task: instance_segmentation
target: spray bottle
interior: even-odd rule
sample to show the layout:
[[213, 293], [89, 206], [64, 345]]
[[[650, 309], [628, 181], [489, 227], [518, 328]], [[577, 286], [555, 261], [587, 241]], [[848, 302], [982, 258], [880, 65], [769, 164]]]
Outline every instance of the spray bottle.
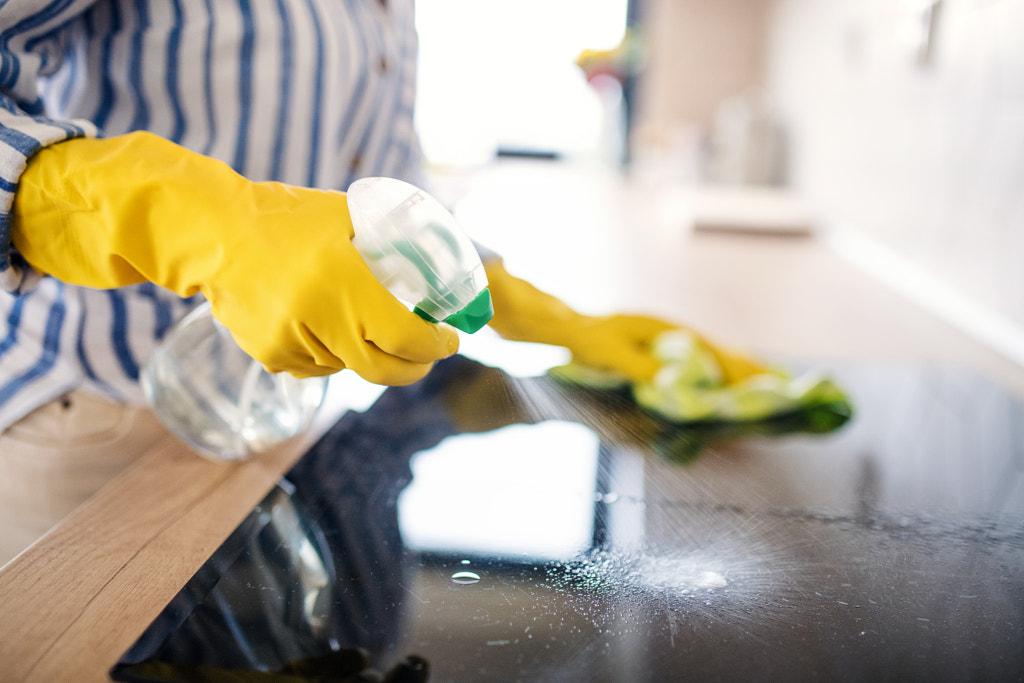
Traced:
[[[179, 321], [158, 346], [140, 374], [141, 385], [152, 410], [172, 432], [200, 454], [217, 461], [244, 460], [304, 431], [309, 425], [327, 393], [328, 377], [298, 379], [287, 373], [269, 373], [236, 345], [229, 331], [213, 317], [206, 302]], [[470, 334], [487, 324], [493, 312], [484, 269], [474, 245], [449, 212], [437, 200], [413, 185], [391, 178], [367, 178], [354, 182], [346, 194], [354, 231], [353, 244], [377, 279], [396, 297], [412, 306], [414, 312], [432, 323], [444, 322]]]

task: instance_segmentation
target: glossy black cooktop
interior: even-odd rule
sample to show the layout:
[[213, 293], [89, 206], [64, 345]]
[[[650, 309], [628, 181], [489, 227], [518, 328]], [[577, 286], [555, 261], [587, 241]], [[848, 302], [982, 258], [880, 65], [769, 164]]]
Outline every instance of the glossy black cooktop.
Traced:
[[857, 412], [848, 424], [826, 435], [812, 416], [747, 427], [676, 428], [640, 411], [624, 396], [562, 386], [544, 378], [517, 378], [472, 360], [454, 356], [416, 386], [388, 389], [367, 411], [347, 413], [277, 486], [180, 593], [111, 674], [118, 680], [639, 681], [694, 680], [1019, 680], [1024, 678], [1024, 407], [999, 387], [975, 375], [951, 368], [867, 363], [836, 367], [833, 375], [850, 393]]

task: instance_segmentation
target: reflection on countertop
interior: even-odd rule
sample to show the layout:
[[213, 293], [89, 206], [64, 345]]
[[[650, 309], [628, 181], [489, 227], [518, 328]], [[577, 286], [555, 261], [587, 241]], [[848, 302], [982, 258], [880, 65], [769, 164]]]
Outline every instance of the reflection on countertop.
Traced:
[[682, 672], [696, 679], [785, 680], [1008, 679], [1024, 671], [1024, 406], [981, 376], [937, 365], [858, 363], [837, 366], [834, 373], [858, 408], [851, 423], [830, 434], [802, 434], [800, 424], [748, 427], [673, 425], [639, 411], [626, 396], [560, 385], [545, 377], [519, 377], [459, 356], [440, 363], [423, 383], [385, 391], [365, 412], [351, 411], [307, 454], [185, 587], [114, 671], [118, 680], [212, 680], [250, 668], [252, 680], [300, 680], [319, 671], [379, 671], [384, 680], [654, 681]]

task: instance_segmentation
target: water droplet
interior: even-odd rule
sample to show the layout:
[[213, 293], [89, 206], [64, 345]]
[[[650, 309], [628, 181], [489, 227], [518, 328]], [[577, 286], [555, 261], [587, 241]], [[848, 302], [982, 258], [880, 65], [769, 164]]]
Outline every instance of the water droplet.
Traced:
[[464, 560], [461, 560], [460, 564], [464, 565], [468, 565], [471, 563], [470, 560], [466, 559], [462, 559]]
[[468, 571], [461, 571], [452, 574], [451, 579], [454, 582], [460, 584], [473, 584], [479, 581], [481, 577], [476, 573]]

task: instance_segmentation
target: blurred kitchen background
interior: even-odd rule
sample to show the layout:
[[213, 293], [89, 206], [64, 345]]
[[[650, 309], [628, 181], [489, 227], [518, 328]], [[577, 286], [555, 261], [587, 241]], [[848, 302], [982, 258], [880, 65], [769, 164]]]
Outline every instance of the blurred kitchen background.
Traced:
[[418, 4], [421, 57], [418, 123], [430, 171], [442, 183], [522, 159], [573, 168], [603, 169], [628, 184], [665, 188], [680, 231], [700, 228], [784, 232], [805, 240], [810, 233], [911, 298], [1024, 364], [1024, 0], [491, 0], [431, 0]]

